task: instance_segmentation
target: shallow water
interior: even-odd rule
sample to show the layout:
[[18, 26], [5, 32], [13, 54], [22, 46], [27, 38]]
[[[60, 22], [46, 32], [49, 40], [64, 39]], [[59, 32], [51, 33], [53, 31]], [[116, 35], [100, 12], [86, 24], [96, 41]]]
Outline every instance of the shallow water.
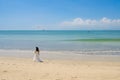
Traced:
[[[48, 31], [36, 30], [38, 31], [32, 30], [13, 30], [9, 31], [4, 30], [0, 31], [0, 49], [12, 49], [29, 50], [34, 50], [35, 46], [41, 47], [40, 48], [41, 50], [52, 51], [75, 51], [79, 52], [80, 51], [84, 52], [97, 51], [112, 51], [110, 50], [114, 51], [109, 53], [112, 54], [114, 54], [112, 53], [118, 54], [120, 49], [120, 31], [118, 30], [114, 30], [110, 31], [110, 30], [93, 31], [89, 31], [73, 30], [70, 31], [66, 30], [59, 30], [61, 31], [53, 30]], [[117, 51], [116, 53], [114, 52]]]

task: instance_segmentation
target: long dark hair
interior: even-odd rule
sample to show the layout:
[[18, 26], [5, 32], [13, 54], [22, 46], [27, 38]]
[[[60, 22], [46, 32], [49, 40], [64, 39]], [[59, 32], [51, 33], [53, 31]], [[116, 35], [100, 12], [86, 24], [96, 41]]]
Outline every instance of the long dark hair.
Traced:
[[36, 51], [40, 52], [39, 51], [39, 48], [37, 47], [36, 46]]

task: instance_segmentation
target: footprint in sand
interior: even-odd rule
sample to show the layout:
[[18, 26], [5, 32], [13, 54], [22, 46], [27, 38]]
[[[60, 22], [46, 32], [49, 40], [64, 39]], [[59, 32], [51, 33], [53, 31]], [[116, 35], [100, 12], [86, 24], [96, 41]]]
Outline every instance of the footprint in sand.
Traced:
[[58, 80], [62, 80], [60, 79], [55, 79]]
[[17, 64], [13, 64], [11, 65], [15, 65]]
[[5, 63], [0, 63], [3, 64]]
[[74, 79], [78, 78], [79, 77], [75, 76], [73, 77], [71, 78]]
[[0, 79], [3, 80], [7, 80], [5, 79]]
[[49, 73], [47, 73], [42, 76], [42, 77], [46, 77], [49, 76]]
[[9, 71], [5, 70], [2, 72], [6, 72], [5, 73]]

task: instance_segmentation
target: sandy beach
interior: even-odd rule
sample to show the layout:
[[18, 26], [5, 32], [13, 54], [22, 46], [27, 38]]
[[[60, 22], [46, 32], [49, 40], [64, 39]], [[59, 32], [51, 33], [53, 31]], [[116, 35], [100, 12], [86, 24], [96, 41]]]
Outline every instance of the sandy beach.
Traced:
[[[0, 59], [0, 80], [120, 80], [120, 62], [118, 61], [107, 59], [103, 61], [104, 60], [95, 60], [91, 59], [86, 60], [80, 59], [70, 59], [66, 58], [62, 59], [58, 58], [60, 59], [51, 58], [51, 59], [44, 55], [45, 56], [41, 56], [44, 58], [44, 62], [40, 63], [41, 62], [34, 62], [33, 63], [32, 58], [26, 57], [17, 57], [1, 56]], [[17, 51], [9, 51], [1, 50], [0, 53], [4, 53], [11, 52], [17, 53]], [[21, 53], [23, 52], [22, 50]], [[57, 55], [59, 55], [58, 53]]]

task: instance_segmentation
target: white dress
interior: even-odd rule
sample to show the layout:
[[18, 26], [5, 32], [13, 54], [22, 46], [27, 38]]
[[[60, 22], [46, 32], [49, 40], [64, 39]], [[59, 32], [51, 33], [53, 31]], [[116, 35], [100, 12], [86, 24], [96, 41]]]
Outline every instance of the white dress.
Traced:
[[35, 52], [33, 57], [33, 61], [40, 62], [44, 62], [40, 59], [39, 55], [39, 52]]

